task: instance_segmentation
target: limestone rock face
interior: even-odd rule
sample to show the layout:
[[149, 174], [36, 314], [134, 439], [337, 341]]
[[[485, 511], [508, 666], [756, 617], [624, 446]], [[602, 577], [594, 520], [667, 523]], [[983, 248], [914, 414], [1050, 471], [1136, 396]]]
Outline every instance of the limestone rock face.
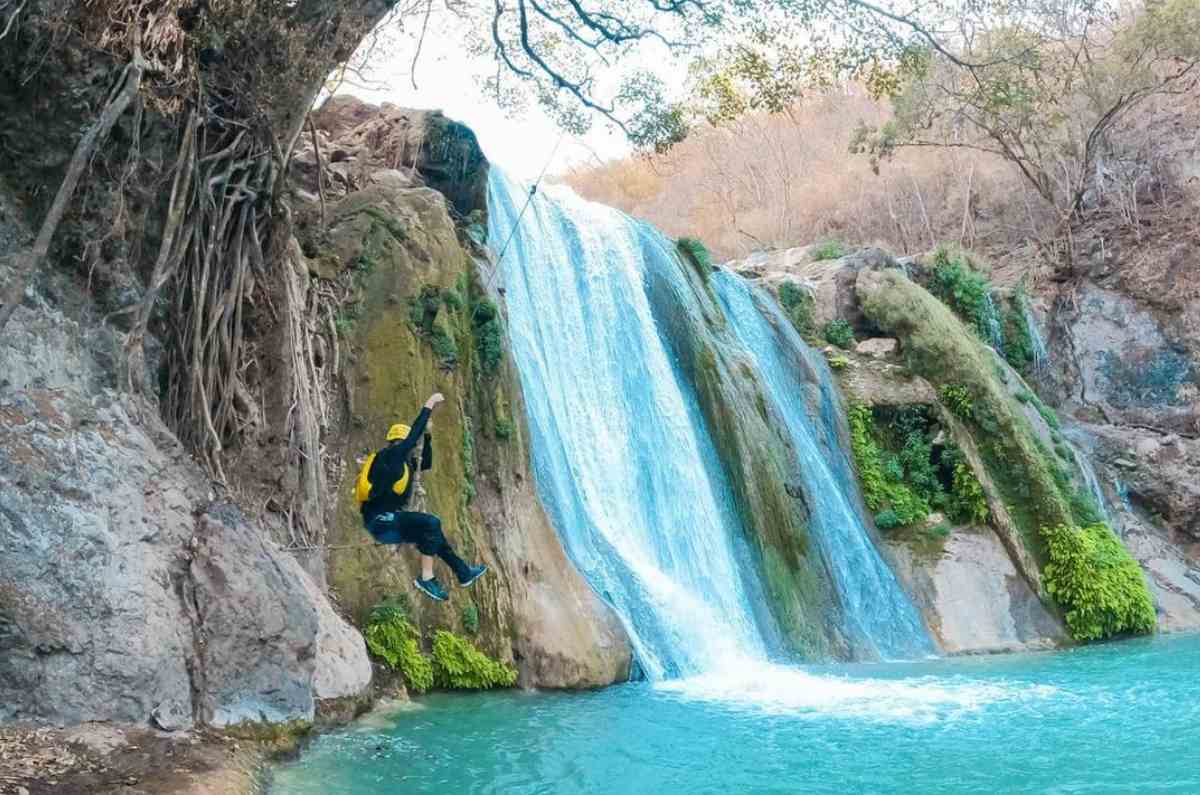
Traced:
[[214, 503], [209, 483], [151, 406], [111, 388], [116, 343], [104, 328], [69, 318], [44, 291], [33, 289], [0, 338], [0, 360], [5, 380], [0, 389], [0, 718], [64, 724], [92, 721], [118, 721], [176, 731], [200, 723], [219, 726], [246, 720], [312, 720], [316, 700], [364, 692], [370, 681], [369, 663], [361, 636], [333, 612], [329, 602], [292, 557], [265, 541], [266, 534], [231, 506]]
[[[1061, 308], [1054, 314], [1050, 343], [1052, 367], [1047, 379], [1058, 393], [1064, 409], [1090, 419], [1116, 425], [1147, 426], [1163, 433], [1174, 433], [1194, 437], [1200, 432], [1200, 302], [1192, 298], [1179, 310], [1165, 311], [1127, 293], [1084, 281], [1072, 298], [1073, 311]], [[1174, 288], [1186, 292], [1195, 288], [1182, 283]]]
[[923, 614], [945, 652], [952, 654], [1012, 651], [1052, 647], [1068, 641], [1062, 625], [1043, 605], [1024, 577], [1019, 574], [1000, 539], [988, 528], [962, 528], [950, 536], [941, 555], [932, 560], [924, 560], [906, 544], [890, 543], [887, 548], [897, 574]]

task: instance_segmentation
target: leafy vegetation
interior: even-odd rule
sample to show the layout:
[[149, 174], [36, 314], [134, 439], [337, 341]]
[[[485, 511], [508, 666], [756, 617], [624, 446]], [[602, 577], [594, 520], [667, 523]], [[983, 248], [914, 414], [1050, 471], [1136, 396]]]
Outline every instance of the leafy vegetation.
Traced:
[[930, 291], [971, 325], [981, 340], [990, 341], [991, 333], [989, 326], [989, 297], [992, 288], [990, 282], [974, 269], [969, 257], [962, 251], [943, 245], [936, 250], [933, 259], [933, 272], [930, 282]]
[[1006, 360], [1017, 372], [1028, 376], [1034, 363], [1034, 347], [1032, 333], [1028, 322], [1027, 304], [1028, 300], [1022, 284], [1008, 300], [1008, 308], [1005, 313], [1004, 336], [1005, 342], [1003, 354]]
[[391, 669], [402, 674], [409, 689], [418, 693], [426, 692], [434, 684], [433, 666], [420, 650], [420, 632], [410, 623], [404, 603], [396, 601], [385, 601], [372, 610], [364, 633], [368, 649]]
[[941, 400], [955, 415], [964, 420], [971, 420], [973, 413], [973, 404], [970, 392], [965, 386], [957, 384], [944, 384], [939, 389], [939, 396]]
[[444, 630], [438, 630], [434, 636], [432, 651], [434, 682], [440, 687], [450, 689], [489, 689], [497, 687], [509, 687], [516, 683], [517, 675], [516, 670], [483, 654], [470, 641]]
[[703, 279], [707, 280], [713, 269], [713, 262], [711, 254], [703, 242], [696, 238], [690, 237], [682, 237], [677, 242], [677, 247], [684, 258], [693, 266]]
[[803, 336], [809, 336], [813, 331], [813, 315], [814, 303], [812, 295], [807, 291], [792, 282], [783, 282], [779, 288], [779, 301], [796, 330]]
[[1043, 571], [1047, 591], [1065, 608], [1067, 624], [1073, 638], [1080, 641], [1095, 640], [1127, 634], [1153, 633], [1156, 625], [1155, 610], [1141, 570], [1120, 541], [1105, 524], [1096, 523], [1080, 527], [1064, 525], [1048, 526], [1042, 530], [1049, 552], [1049, 561]]
[[848, 249], [839, 240], [828, 240], [817, 245], [812, 252], [813, 261], [820, 261], [838, 259], [844, 256], [848, 253]]
[[841, 354], [834, 353], [827, 356], [827, 362], [832, 371], [839, 372], [846, 369], [850, 364], [850, 359]]
[[853, 329], [848, 322], [842, 319], [835, 319], [827, 323], [823, 330], [823, 336], [827, 342], [843, 349], [852, 349], [855, 343], [855, 338]]
[[918, 420], [901, 420], [903, 440], [899, 455], [890, 454], [880, 444], [875, 433], [875, 417], [870, 407], [856, 403], [849, 411], [852, 450], [867, 506], [875, 515], [876, 524], [882, 529], [911, 525], [925, 519], [931, 511], [930, 497], [939, 491], [937, 478], [929, 459], [931, 453], [928, 440], [917, 426]]
[[500, 418], [496, 420], [494, 431], [496, 438], [503, 441], [510, 439], [515, 431], [515, 424], [510, 418]]
[[955, 464], [953, 472], [953, 486], [946, 502], [947, 513], [953, 521], [980, 525], [987, 523], [990, 517], [990, 510], [982, 487], [969, 464], [963, 460]]
[[[485, 689], [513, 686], [518, 675], [514, 669], [483, 654], [468, 640], [445, 630], [435, 631], [431, 655], [424, 654], [421, 648], [421, 634], [409, 621], [405, 603], [401, 600], [386, 600], [372, 610], [368, 620], [365, 635], [369, 650], [389, 668], [402, 674], [408, 688], [414, 693], [423, 693], [435, 686], [450, 689]], [[472, 635], [479, 631], [479, 611], [472, 601], [463, 608], [462, 618], [464, 629]]]

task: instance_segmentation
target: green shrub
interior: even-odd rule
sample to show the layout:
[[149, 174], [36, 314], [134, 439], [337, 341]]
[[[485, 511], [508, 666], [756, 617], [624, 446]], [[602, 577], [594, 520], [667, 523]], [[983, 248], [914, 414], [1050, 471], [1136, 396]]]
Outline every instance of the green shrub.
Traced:
[[885, 457], [874, 437], [874, 416], [869, 406], [856, 404], [850, 407], [849, 417], [852, 450], [867, 506], [876, 515], [877, 521], [881, 519], [892, 527], [910, 525], [927, 517], [930, 511], [929, 500], [904, 483], [904, 467], [900, 457]]
[[409, 689], [418, 693], [427, 691], [433, 684], [433, 671], [430, 661], [422, 654], [419, 643], [420, 635], [407, 618], [407, 612], [403, 604], [395, 601], [385, 601], [372, 610], [364, 633], [368, 649], [389, 668], [402, 674]]
[[506, 440], [510, 439], [515, 431], [515, 423], [510, 419], [502, 418], [495, 421], [495, 435], [498, 440]]
[[984, 524], [989, 520], [990, 512], [984, 491], [969, 464], [961, 461], [954, 465], [952, 490], [947, 502], [948, 513], [954, 521], [961, 523]]
[[435, 632], [432, 651], [434, 682], [440, 687], [454, 689], [488, 689], [496, 687], [509, 687], [516, 683], [517, 675], [516, 670], [483, 654], [466, 639], [444, 630]]
[[931, 292], [971, 325], [981, 340], [990, 341], [990, 330], [988, 326], [988, 302], [991, 289], [990, 281], [972, 269], [970, 261], [965, 254], [943, 246], [937, 249], [933, 259], [934, 269], [929, 288]]
[[477, 634], [479, 629], [480, 623], [478, 608], [473, 601], [469, 601], [462, 609], [462, 624], [464, 629], [468, 634], [473, 635]]
[[783, 282], [779, 288], [779, 301], [793, 325], [801, 335], [807, 336], [813, 332], [813, 315], [814, 301], [812, 295], [806, 290], [791, 282]]
[[1030, 404], [1034, 399], [1034, 395], [1030, 392], [1028, 390], [1022, 389], [1014, 395], [1015, 399], [1024, 404]]
[[939, 390], [939, 395], [943, 403], [958, 417], [965, 420], [973, 419], [973, 403], [969, 388], [959, 384], [945, 384]]
[[704, 244], [698, 239], [691, 237], [682, 237], [677, 242], [677, 247], [686, 260], [690, 262], [703, 279], [707, 279], [713, 269], [713, 261], [710, 253]]
[[887, 509], [876, 514], [874, 518], [878, 528], [882, 530], [889, 530], [903, 525], [897, 513], [893, 510]]
[[1061, 423], [1054, 410], [1046, 406], [1035, 394], [1034, 399], [1034, 404], [1039, 414], [1051, 429], [1056, 430], [1061, 429]]
[[813, 249], [812, 256], [814, 261], [820, 261], [838, 259], [844, 256], [848, 253], [847, 249], [839, 240], [832, 239], [819, 244]]
[[1025, 309], [1028, 300], [1022, 288], [1019, 288], [1009, 300], [1008, 310], [1005, 314], [1005, 334], [1004, 357], [1013, 368], [1023, 375], [1028, 375], [1034, 359], [1032, 334]]
[[1049, 561], [1043, 571], [1046, 589], [1065, 610], [1067, 625], [1073, 638], [1080, 641], [1096, 640], [1125, 634], [1154, 632], [1156, 624], [1155, 609], [1140, 568], [1110, 529], [1101, 522], [1081, 527], [1061, 525], [1043, 528], [1042, 532], [1048, 547]]
[[823, 330], [823, 336], [826, 341], [838, 347], [845, 349], [849, 349], [853, 347], [855, 343], [855, 339], [853, 330], [849, 323], [842, 319], [836, 319], [827, 323]]
[[835, 371], [841, 371], [846, 369], [850, 365], [850, 360], [845, 356], [838, 354], [827, 356], [827, 361], [830, 368]]

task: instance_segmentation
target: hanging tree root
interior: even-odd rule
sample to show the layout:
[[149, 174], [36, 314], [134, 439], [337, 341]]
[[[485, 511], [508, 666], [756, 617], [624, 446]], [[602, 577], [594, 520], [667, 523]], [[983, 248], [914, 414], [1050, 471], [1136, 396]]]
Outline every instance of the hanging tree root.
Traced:
[[[28, 280], [36, 271], [47, 255], [54, 235], [75, 192], [79, 182], [93, 155], [138, 93], [146, 66], [139, 47], [135, 47], [133, 58], [122, 72], [97, 120], [85, 133], [77, 145], [62, 183], [41, 226], [33, 248], [15, 255], [9, 284], [0, 303], [0, 332], [4, 328], [22, 300]], [[13, 16], [21, 11], [19, 6]]]

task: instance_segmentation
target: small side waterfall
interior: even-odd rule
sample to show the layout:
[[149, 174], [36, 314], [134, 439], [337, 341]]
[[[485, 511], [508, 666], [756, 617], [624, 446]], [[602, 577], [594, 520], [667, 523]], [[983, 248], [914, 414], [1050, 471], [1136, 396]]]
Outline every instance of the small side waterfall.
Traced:
[[1121, 529], [1116, 526], [1108, 506], [1108, 501], [1099, 478], [1091, 461], [1091, 457], [1081, 440], [1081, 434], [1064, 429], [1064, 437], [1074, 457], [1077, 468], [1084, 481], [1102, 519], [1119, 534]]
[[1033, 313], [1027, 297], [1021, 295], [1019, 299], [1024, 320], [1030, 337], [1032, 358], [1032, 369], [1035, 374], [1039, 374], [1044, 371], [1048, 363], [1048, 351]]
[[1004, 354], [1004, 336], [1003, 323], [996, 303], [990, 291], [984, 296], [983, 317], [988, 336], [987, 343], [1000, 354]]
[[[742, 278], [721, 270], [711, 280], [734, 331], [752, 357], [771, 402], [784, 420], [794, 446], [811, 511], [811, 529], [832, 572], [845, 611], [845, 631], [861, 657], [908, 658], [933, 654], [933, 645], [919, 615], [875, 547], [856, 505], [857, 481], [837, 431], [837, 410], [832, 375], [822, 356], [807, 346], [770, 297], [757, 295]], [[820, 418], [812, 417], [804, 396], [810, 388], [799, 376], [804, 370], [815, 375], [819, 389]]]

